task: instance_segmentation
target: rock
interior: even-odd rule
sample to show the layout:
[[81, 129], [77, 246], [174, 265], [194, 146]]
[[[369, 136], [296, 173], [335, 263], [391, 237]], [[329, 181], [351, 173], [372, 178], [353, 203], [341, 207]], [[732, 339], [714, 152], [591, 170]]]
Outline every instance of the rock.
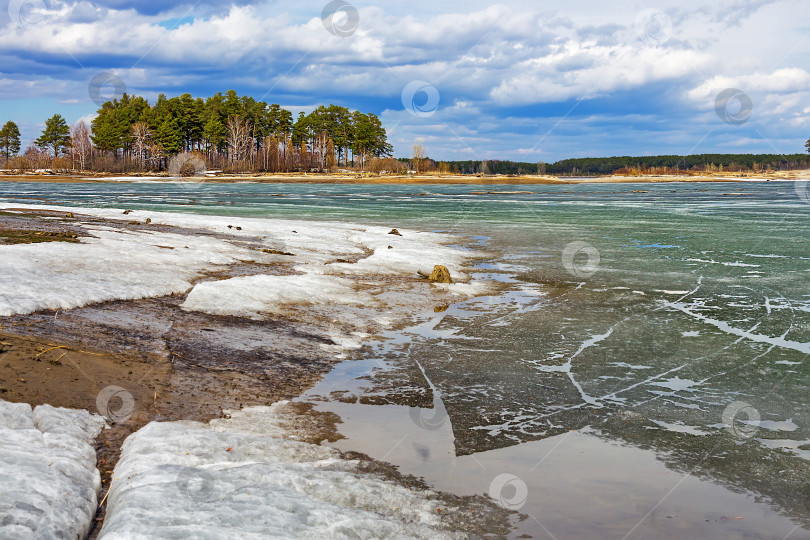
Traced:
[[[272, 249], [261, 248], [259, 251], [264, 253], [280, 255], [289, 256], [295, 256], [295, 254], [293, 253]], [[342, 263], [342, 260], [338, 260], [341, 261]]]
[[146, 224], [150, 224], [151, 222], [151, 218], [147, 218], [145, 221]]
[[131, 213], [131, 210], [125, 210], [123, 213], [123, 215], [127, 215]]
[[396, 229], [393, 229], [387, 234], [401, 236], [403, 235]]
[[389, 244], [388, 249], [393, 249], [393, 246], [390, 246]]
[[75, 217], [73, 213], [67, 213], [65, 217], [68, 219], [74, 219]]
[[420, 271], [416, 272], [421, 276], [435, 283], [452, 283], [452, 281], [449, 270], [445, 266], [441, 265], [435, 265], [430, 275], [428, 275]]

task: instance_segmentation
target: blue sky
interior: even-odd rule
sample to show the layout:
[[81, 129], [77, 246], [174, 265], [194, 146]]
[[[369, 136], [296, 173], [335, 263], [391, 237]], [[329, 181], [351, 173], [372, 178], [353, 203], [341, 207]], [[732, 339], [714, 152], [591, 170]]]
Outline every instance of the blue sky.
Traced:
[[[132, 92], [152, 100], [160, 93], [205, 96], [230, 89], [298, 111], [331, 102], [380, 115], [398, 156], [406, 156], [418, 140], [435, 159], [509, 159], [532, 162], [591, 156], [706, 153], [801, 153], [810, 136], [810, 23], [807, 0], [732, 0], [709, 2], [686, 0], [653, 3], [576, 0], [557, 2], [410, 1], [397, 3], [301, 1], [292, 5], [276, 1], [201, 2], [122, 0], [99, 1], [11, 0], [0, 14], [0, 123], [12, 119], [20, 125], [25, 143], [36, 137], [49, 116], [59, 112], [71, 122], [91, 119], [97, 107], [87, 89], [98, 73], [112, 73]], [[730, 88], [738, 90], [730, 100], [717, 102], [718, 95]], [[105, 85], [101, 95], [113, 95], [113, 85]], [[322, 18], [329, 5], [333, 18]]]

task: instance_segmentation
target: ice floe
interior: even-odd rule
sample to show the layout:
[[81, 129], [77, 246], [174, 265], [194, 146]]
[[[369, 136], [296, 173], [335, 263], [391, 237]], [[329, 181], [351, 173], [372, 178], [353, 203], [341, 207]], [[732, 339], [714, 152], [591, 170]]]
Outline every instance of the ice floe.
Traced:
[[291, 439], [295, 434], [285, 424], [285, 401], [268, 407], [254, 407], [230, 413], [230, 418], [214, 420], [208, 424], [193, 422], [150, 423], [127, 439], [115, 471], [108, 502], [108, 510], [100, 537], [106, 540], [152, 538], [241, 538], [453, 538], [457, 536], [445, 527], [437, 507], [443, 506], [432, 492], [408, 488], [380, 476], [362, 471], [359, 462], [342, 458], [336, 450]]
[[0, 538], [39, 538], [72, 540], [86, 537], [97, 509], [97, 497], [101, 484], [100, 475], [96, 467], [96, 454], [93, 443], [105, 424], [104, 418], [86, 412], [41, 405], [32, 410], [30, 405], [23, 403], [11, 403], [0, 400], [0, 484], [3, 488], [0, 492]]

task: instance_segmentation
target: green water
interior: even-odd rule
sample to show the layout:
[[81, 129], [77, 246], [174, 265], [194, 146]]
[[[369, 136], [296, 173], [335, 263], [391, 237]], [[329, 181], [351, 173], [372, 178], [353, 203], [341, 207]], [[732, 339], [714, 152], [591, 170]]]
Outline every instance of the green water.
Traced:
[[[443, 490], [482, 492], [499, 487], [498, 475], [506, 472], [519, 480], [507, 482], [504, 504], [527, 514], [517, 532], [543, 537], [807, 537], [810, 532], [810, 368], [810, 208], [793, 183], [754, 183], [534, 186], [367, 186], [226, 184], [0, 184], [0, 200], [33, 203], [117, 207], [241, 216], [344, 220], [459, 233], [461, 247], [490, 253], [475, 269], [475, 277], [502, 282], [502, 292], [455, 305], [416, 321], [400, 321], [400, 329], [369, 343], [357, 360], [341, 366], [307, 397], [345, 417], [346, 449], [358, 449], [395, 463]], [[388, 435], [368, 441], [369, 425]]]

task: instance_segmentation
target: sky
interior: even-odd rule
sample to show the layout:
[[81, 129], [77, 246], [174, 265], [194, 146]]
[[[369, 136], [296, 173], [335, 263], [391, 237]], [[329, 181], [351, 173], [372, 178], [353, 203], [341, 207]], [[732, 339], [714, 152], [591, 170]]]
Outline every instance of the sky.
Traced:
[[398, 157], [410, 156], [414, 143], [421, 142], [431, 158], [445, 160], [505, 159], [529, 162], [553, 162], [564, 158], [627, 155], [720, 153], [801, 153], [810, 132], [810, 0], [746, 0], [642, 2], [609, 2], [594, 0], [484, 2], [452, 0], [377, 3], [355, 0], [281, 2], [277, 1], [165, 0], [10, 0], [0, 12], [0, 122], [15, 121], [21, 128], [24, 146], [39, 135], [47, 118], [58, 112], [71, 123], [92, 119], [100, 101], [125, 91], [154, 101], [158, 94], [206, 96], [228, 89], [299, 112], [332, 103], [380, 115]]

